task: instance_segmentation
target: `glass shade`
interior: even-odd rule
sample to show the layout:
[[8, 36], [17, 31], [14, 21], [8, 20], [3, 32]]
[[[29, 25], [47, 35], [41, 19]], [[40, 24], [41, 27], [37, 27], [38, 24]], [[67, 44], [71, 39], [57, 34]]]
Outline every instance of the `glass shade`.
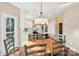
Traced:
[[48, 24], [48, 19], [44, 18], [39, 18], [35, 19], [35, 24]]

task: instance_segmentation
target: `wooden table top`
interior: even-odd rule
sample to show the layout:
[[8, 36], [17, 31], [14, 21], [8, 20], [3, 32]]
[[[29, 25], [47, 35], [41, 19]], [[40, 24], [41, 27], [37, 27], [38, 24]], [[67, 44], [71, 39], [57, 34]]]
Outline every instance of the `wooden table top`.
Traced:
[[[29, 41], [24, 41], [21, 43], [22, 47], [20, 49], [20, 54], [19, 52], [20, 56], [25, 56], [25, 54], [24, 47], [22, 46], [26, 45], [29, 46], [35, 44], [39, 44], [37, 42]], [[32, 50], [36, 50], [37, 49], [38, 50], [42, 48], [39, 47], [34, 47], [36, 48], [32, 48]], [[51, 50], [47, 49], [46, 52], [47, 53], [51, 53]], [[40, 41], [40, 43], [41, 43], [41, 42]]]
[[[25, 53], [23, 45], [24, 46], [25, 45], [29, 46], [30, 45], [41, 43], [47, 43], [46, 52], [47, 54], [51, 54], [52, 52], [52, 47], [55, 45], [52, 44], [53, 40], [54, 39], [46, 39], [42, 40], [37, 40], [25, 41], [21, 42], [22, 48], [20, 50], [20, 56], [25, 56], [25, 55], [24, 51]], [[41, 49], [37, 47], [38, 48], [33, 48], [33, 50], [37, 49]], [[60, 45], [58, 44], [56, 45], [54, 46], [56, 46]], [[59, 49], [57, 50], [55, 51], [57, 51], [61, 50]]]

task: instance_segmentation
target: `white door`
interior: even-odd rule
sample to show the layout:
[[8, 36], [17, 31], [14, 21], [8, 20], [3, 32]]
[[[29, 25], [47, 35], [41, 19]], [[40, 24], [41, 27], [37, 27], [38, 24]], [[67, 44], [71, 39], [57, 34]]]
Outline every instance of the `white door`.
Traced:
[[1, 27], [1, 37], [0, 41], [1, 41], [0, 45], [1, 49], [1, 54], [4, 55], [5, 53], [5, 49], [3, 40], [6, 39], [11, 39], [9, 40], [14, 39], [16, 47], [17, 45], [18, 47], [18, 40], [19, 42], [18, 37], [18, 22], [16, 17], [14, 16], [8, 15], [4, 13], [1, 13], [1, 19], [0, 17], [1, 21], [1, 25], [0, 23]]

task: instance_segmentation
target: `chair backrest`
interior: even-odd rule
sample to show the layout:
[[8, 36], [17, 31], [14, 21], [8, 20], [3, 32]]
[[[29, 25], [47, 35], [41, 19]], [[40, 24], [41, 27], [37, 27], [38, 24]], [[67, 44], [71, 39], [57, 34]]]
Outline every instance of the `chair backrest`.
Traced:
[[61, 56], [65, 55], [65, 45], [66, 41], [64, 36], [60, 35], [59, 34], [59, 39], [55, 40], [53, 40], [53, 55], [57, 55]]
[[[38, 56], [38, 52], [39, 53], [42, 55], [41, 53], [43, 53], [43, 55], [46, 55], [46, 46], [47, 44], [46, 43], [42, 43], [42, 45], [40, 42], [39, 44], [29, 45], [31, 46], [24, 45], [25, 51], [25, 55], [27, 56], [32, 55], [33, 57], [34, 54]], [[37, 47], [39, 48], [34, 48]], [[41, 49], [40, 50], [40, 48], [41, 48]]]
[[7, 55], [8, 55], [12, 52], [14, 51], [14, 39], [6, 39], [5, 41], [4, 39], [4, 43], [6, 54]]
[[66, 35], [59, 34], [58, 37], [58, 38], [64, 40], [62, 41], [66, 41], [65, 38], [66, 40]]
[[28, 35], [29, 39], [29, 40], [34, 39], [38, 39], [38, 33], [34, 34], [30, 34]]

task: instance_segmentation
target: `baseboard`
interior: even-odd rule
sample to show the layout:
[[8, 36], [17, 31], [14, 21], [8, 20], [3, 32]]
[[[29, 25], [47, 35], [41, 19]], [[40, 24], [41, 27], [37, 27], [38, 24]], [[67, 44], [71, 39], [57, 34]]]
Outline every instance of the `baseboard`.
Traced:
[[68, 47], [72, 50], [77, 53], [79, 53], [79, 51], [78, 51], [74, 48], [68, 45], [65, 45]]

